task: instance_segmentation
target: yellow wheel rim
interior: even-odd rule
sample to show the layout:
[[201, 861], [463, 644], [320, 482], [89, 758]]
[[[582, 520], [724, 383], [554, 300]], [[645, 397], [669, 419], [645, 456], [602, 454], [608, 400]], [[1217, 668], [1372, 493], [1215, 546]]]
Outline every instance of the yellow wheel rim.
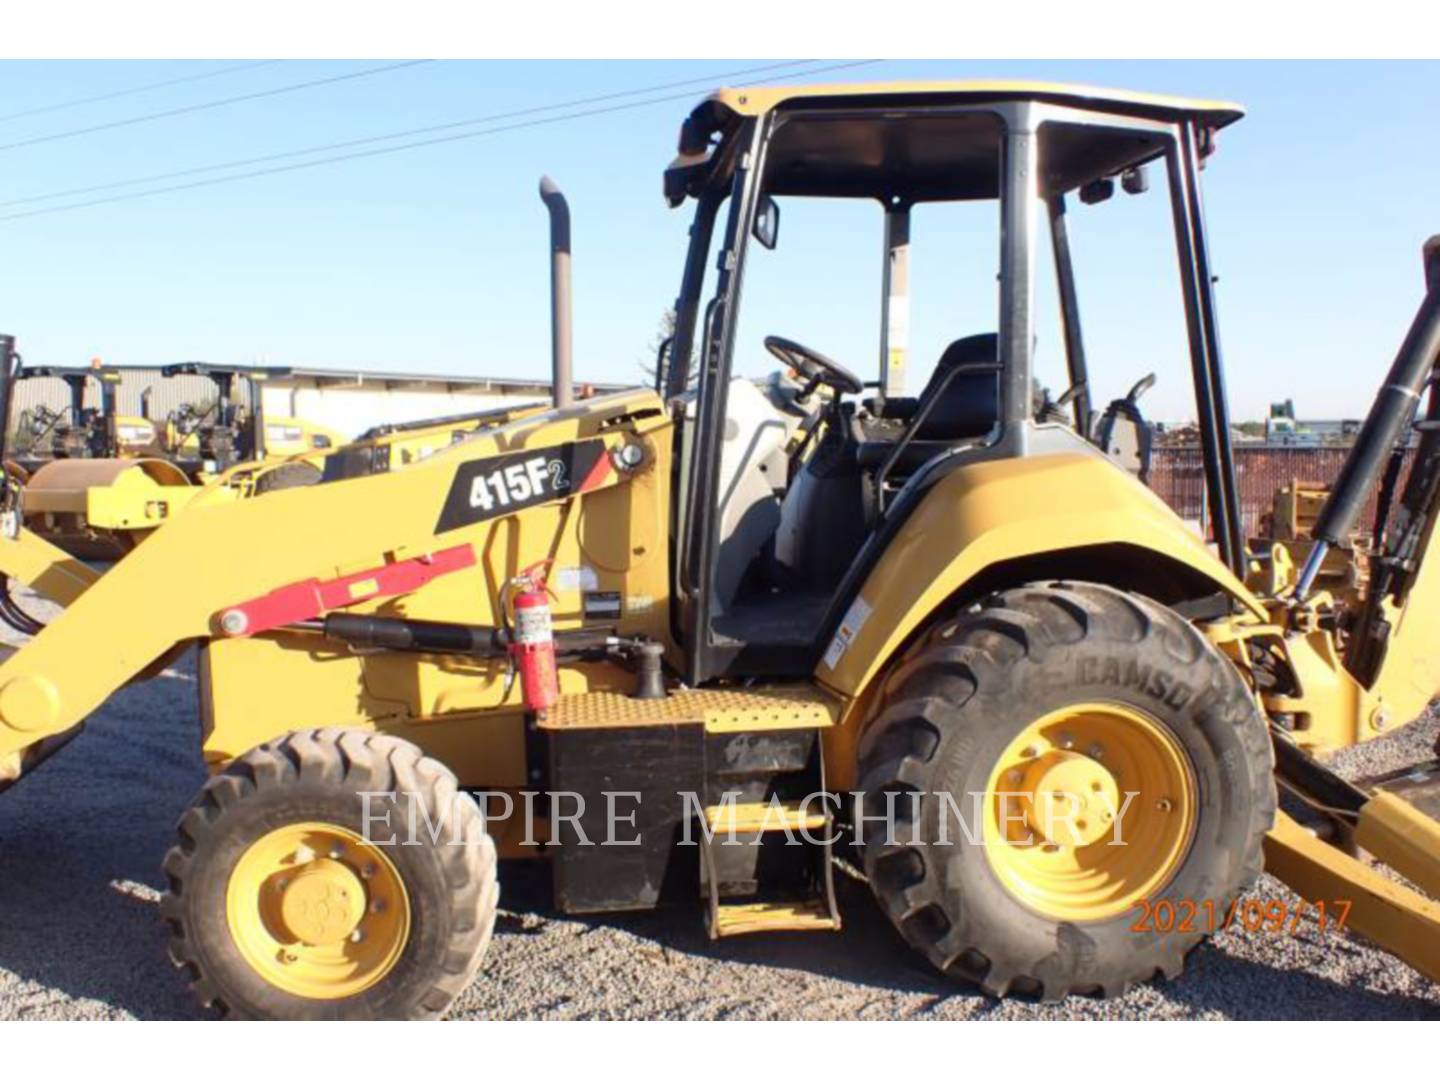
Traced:
[[389, 857], [352, 831], [332, 824], [304, 822], [278, 828], [256, 840], [237, 861], [228, 882], [226, 900], [228, 926], [235, 943], [250, 966], [269, 983], [294, 995], [312, 999], [337, 999], [360, 993], [384, 979], [398, 960], [409, 937], [411, 914], [405, 886]]
[[990, 865], [1002, 883], [1021, 903], [1044, 916], [1064, 921], [1097, 921], [1116, 917], [1165, 887], [1183, 862], [1193, 838], [1196, 822], [1196, 781], [1187, 755], [1170, 733], [1155, 720], [1130, 707], [1109, 703], [1090, 703], [1057, 710], [1030, 724], [1005, 748], [989, 777], [983, 817], [985, 848]]

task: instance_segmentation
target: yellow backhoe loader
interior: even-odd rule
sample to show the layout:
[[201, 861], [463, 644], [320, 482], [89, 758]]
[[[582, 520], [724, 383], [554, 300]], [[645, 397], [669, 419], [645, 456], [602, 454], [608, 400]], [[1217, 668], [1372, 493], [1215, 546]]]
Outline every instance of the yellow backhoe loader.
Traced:
[[[688, 114], [663, 188], [694, 214], [670, 339], [653, 387], [574, 401], [571, 391], [568, 212], [555, 185], [541, 185], [552, 218], [554, 407], [482, 430], [405, 468], [341, 475], [261, 498], [188, 508], [102, 575], [26, 530], [11, 506], [0, 521], [0, 570], [66, 608], [0, 666], [0, 786], [28, 775], [118, 689], [197, 646], [203, 755], [211, 771], [164, 862], [172, 956], [204, 1003], [232, 1016], [439, 1017], [478, 971], [497, 914], [497, 856], [546, 856], [562, 910], [594, 913], [696, 903], [712, 935], [838, 929], [834, 863], [851, 862], [906, 941], [939, 969], [995, 995], [1117, 994], [1158, 974], [1171, 978], [1266, 866], [1314, 904], [1346, 905], [1348, 927], [1440, 978], [1440, 824], [1412, 804], [1427, 788], [1353, 787], [1324, 766], [1325, 754], [1411, 722], [1440, 688], [1440, 560], [1429, 559], [1440, 488], [1440, 257], [1428, 249], [1429, 289], [1297, 569], [1280, 550], [1252, 566], [1242, 537], [1199, 173], [1238, 106], [1046, 83], [953, 83], [722, 89]], [[1214, 537], [1203, 539], [1142, 484], [1132, 463], [1139, 395], [1094, 423], [1066, 209], [1149, 187], [1167, 197]], [[873, 387], [810, 345], [771, 335], [763, 343], [788, 375], [754, 381], [735, 374], [745, 268], [778, 243], [782, 202], [857, 199], [884, 220], [881, 372]], [[947, 346], [918, 396], [902, 393], [912, 208], [962, 201], [995, 211], [999, 247], [951, 252], [999, 274], [995, 320]], [[1416, 466], [1386, 512], [1365, 595], [1349, 610], [1314, 586], [1327, 548], [1340, 543], [1409, 423], [1423, 429]], [[1046, 247], [1053, 263], [1070, 385], [1058, 405], [1036, 404], [1036, 285]], [[1362, 850], [1411, 883], [1363, 862]]]

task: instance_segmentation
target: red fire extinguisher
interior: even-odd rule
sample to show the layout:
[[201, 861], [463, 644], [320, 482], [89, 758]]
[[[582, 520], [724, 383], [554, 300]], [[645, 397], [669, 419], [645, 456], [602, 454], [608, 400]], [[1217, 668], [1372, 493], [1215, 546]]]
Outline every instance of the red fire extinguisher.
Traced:
[[514, 619], [512, 639], [508, 647], [512, 662], [519, 675], [524, 703], [528, 709], [536, 713], [542, 713], [554, 705], [559, 697], [556, 655], [545, 573], [548, 563], [537, 563], [524, 571], [510, 583], [514, 591], [513, 606]]

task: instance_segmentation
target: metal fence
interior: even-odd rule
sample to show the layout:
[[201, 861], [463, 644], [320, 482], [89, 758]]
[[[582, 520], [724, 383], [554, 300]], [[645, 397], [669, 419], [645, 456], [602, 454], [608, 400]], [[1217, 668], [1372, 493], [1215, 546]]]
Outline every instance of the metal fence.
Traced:
[[[1297, 480], [1327, 485], [1334, 482], [1349, 451], [1349, 447], [1285, 447], [1240, 445], [1234, 451], [1237, 481], [1245, 536], [1258, 535], [1261, 516], [1270, 511], [1276, 489]], [[1156, 447], [1152, 460], [1150, 487], [1184, 518], [1201, 523], [1208, 536], [1208, 521], [1202, 455], [1199, 447]], [[1362, 533], [1368, 534], [1373, 521], [1374, 499], [1373, 494], [1356, 523]], [[1407, 455], [1406, 470], [1413, 455], [1412, 450]]]

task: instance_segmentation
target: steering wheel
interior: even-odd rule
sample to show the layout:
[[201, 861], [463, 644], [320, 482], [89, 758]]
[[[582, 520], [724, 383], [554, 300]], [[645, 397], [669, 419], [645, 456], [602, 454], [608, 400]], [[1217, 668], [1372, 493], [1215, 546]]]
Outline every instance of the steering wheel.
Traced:
[[786, 338], [772, 335], [764, 339], [765, 348], [783, 364], [799, 373], [808, 383], [796, 400], [803, 403], [818, 385], [829, 386], [838, 393], [859, 394], [864, 388], [860, 379], [837, 362], [807, 347]]
[[194, 403], [187, 402], [182, 404], [169, 416], [181, 438], [187, 438], [197, 432], [202, 426], [210, 411], [208, 407], [202, 411]]

